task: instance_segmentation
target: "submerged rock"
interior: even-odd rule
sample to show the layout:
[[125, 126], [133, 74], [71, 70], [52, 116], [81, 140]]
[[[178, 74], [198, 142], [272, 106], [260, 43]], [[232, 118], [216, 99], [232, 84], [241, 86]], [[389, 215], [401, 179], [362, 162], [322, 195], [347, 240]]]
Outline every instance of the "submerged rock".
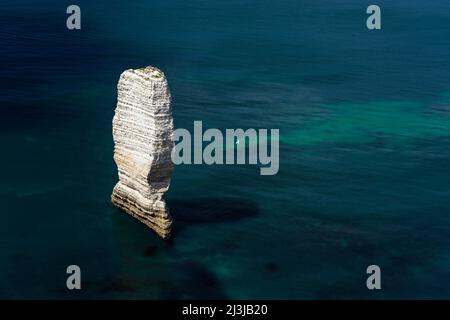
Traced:
[[113, 121], [114, 159], [118, 168], [119, 181], [114, 188], [111, 198], [113, 204], [140, 221], [156, 232], [160, 236], [165, 239], [170, 236], [171, 219], [164, 198], [164, 193], [168, 190], [173, 169], [173, 164], [171, 160], [171, 152], [173, 148], [173, 121], [171, 109], [171, 97], [167, 81], [164, 75], [159, 69], [152, 67], [148, 67], [140, 69], [130, 69], [123, 72], [120, 77], [118, 84], [118, 100]]

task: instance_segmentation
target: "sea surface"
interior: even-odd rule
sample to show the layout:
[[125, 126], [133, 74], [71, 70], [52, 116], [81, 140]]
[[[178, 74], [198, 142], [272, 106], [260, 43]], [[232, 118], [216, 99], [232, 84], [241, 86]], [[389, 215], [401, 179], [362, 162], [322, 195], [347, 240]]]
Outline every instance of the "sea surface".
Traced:
[[[66, 27], [66, 9], [73, 1], [3, 0], [0, 12], [0, 298], [43, 299], [181, 299], [196, 298], [249, 299], [450, 298], [450, 2], [446, 0], [377, 1], [382, 13], [382, 30], [370, 31], [366, 28], [368, 2], [355, 0], [234, 0], [76, 1], [82, 12], [82, 30], [69, 31]], [[192, 129], [194, 120], [203, 120], [203, 128], [280, 128], [280, 170], [276, 176], [261, 176], [255, 165], [177, 165], [167, 199], [174, 221], [174, 238], [169, 243], [161, 240], [141, 224], [111, 205], [110, 194], [118, 178], [113, 156], [111, 120], [115, 109], [118, 77], [124, 69], [157, 66], [166, 73], [173, 97], [175, 127]], [[66, 266], [78, 264], [82, 271], [82, 290], [66, 290]], [[366, 267], [373, 264], [381, 266], [382, 290], [366, 289]]]

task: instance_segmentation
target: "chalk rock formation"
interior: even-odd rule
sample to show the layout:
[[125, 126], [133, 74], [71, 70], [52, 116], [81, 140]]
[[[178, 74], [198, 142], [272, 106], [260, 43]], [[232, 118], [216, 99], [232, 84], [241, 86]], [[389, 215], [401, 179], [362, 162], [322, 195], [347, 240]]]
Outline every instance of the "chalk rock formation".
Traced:
[[113, 204], [120, 208], [146, 225], [163, 238], [168, 238], [170, 234], [171, 219], [163, 195], [168, 190], [173, 167], [171, 159], [173, 127], [173, 120], [171, 110], [171, 97], [167, 81], [164, 75], [159, 69], [151, 67], [134, 70], [130, 69], [123, 72], [120, 77], [118, 84], [118, 100], [113, 121], [114, 159], [118, 168], [119, 181], [114, 188], [111, 198]]

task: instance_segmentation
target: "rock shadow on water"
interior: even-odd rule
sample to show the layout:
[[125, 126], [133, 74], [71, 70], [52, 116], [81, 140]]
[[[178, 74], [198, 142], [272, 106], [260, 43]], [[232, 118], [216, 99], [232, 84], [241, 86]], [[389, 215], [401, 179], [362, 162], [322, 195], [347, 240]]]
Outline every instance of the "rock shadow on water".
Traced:
[[219, 279], [209, 270], [204, 266], [194, 261], [189, 260], [180, 263], [174, 266], [175, 270], [174, 277], [172, 280], [175, 285], [171, 286], [171, 290], [165, 290], [163, 298], [166, 299], [194, 299], [225, 300], [229, 299]]
[[257, 205], [254, 201], [238, 198], [199, 198], [195, 199], [178, 199], [166, 200], [173, 220], [173, 235], [175, 235], [187, 227], [191, 225], [214, 223], [232, 223], [241, 220], [258, 216], [260, 211]]
[[[133, 274], [120, 274], [92, 281], [85, 281], [83, 298], [92, 299], [109, 299], [113, 298], [128, 299], [161, 299], [165, 300], [202, 299], [225, 300], [229, 299], [220, 281], [207, 267], [192, 260], [188, 260], [171, 265], [167, 265], [166, 269], [167, 273], [141, 275]], [[70, 297], [67, 290], [58, 293], [63, 297]]]

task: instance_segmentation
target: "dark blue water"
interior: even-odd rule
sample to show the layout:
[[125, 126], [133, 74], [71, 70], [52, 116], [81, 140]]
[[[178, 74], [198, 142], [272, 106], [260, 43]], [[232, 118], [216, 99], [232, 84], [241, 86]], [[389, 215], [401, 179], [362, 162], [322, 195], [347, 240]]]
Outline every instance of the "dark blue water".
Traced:
[[[0, 298], [450, 298], [450, 149], [450, 3], [446, 1], [377, 1], [382, 10], [382, 30], [370, 32], [365, 28], [367, 2], [354, 0], [278, 1], [255, 0], [201, 1], [76, 1], [82, 11], [82, 31], [68, 31], [65, 26], [67, 1], [4, 1], [0, 13], [0, 175]], [[175, 127], [192, 128], [193, 120], [202, 120], [204, 128], [280, 128], [280, 172], [274, 176], [261, 176], [255, 166], [177, 166], [167, 199], [176, 224], [174, 241], [167, 243], [110, 204], [110, 194], [118, 176], [112, 157], [111, 123], [116, 101], [116, 83], [122, 70], [150, 65], [158, 66], [166, 73], [173, 94]], [[67, 265], [76, 264], [82, 268], [82, 291], [70, 292], [65, 287]], [[366, 268], [375, 263], [382, 269], [382, 291], [366, 290]]]

